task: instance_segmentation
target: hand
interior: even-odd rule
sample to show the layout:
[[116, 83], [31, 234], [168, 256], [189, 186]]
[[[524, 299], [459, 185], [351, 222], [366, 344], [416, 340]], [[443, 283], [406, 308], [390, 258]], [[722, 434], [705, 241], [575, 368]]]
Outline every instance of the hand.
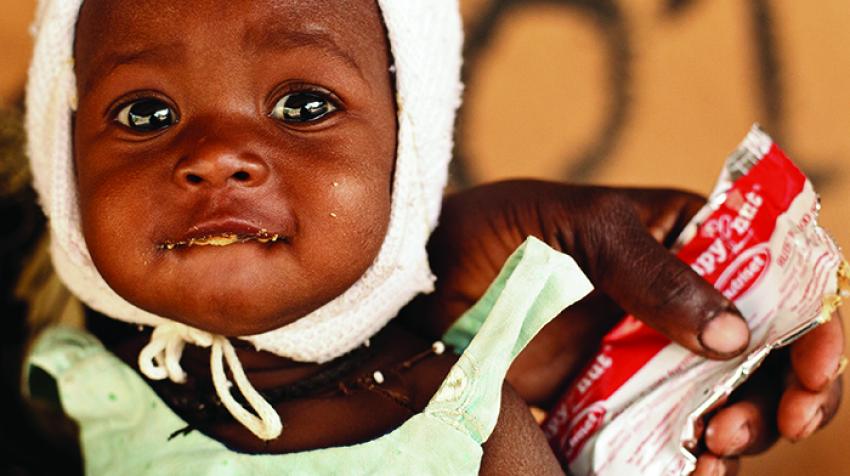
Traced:
[[718, 411], [709, 419], [704, 438], [706, 451], [699, 459], [696, 475], [737, 474], [739, 456], [762, 452], [772, 446], [780, 436], [795, 442], [808, 437], [831, 420], [837, 412], [842, 395], [841, 373], [847, 361], [842, 358], [844, 339], [840, 314], [836, 313], [832, 320], [799, 339], [787, 349], [770, 358], [754, 376], [732, 395], [729, 403]]
[[[531, 234], [574, 257], [596, 287], [595, 293], [568, 309], [547, 326], [516, 360], [507, 378], [528, 403], [545, 407], [551, 404], [597, 349], [602, 336], [628, 312], [694, 352], [714, 360], [738, 355], [748, 345], [749, 331], [735, 306], [666, 249], [705, 202], [700, 196], [674, 190], [624, 189], [568, 185], [530, 180], [503, 182], [478, 187], [447, 197], [438, 227], [429, 244], [429, 255], [438, 280], [436, 292], [416, 304], [426, 317], [415, 324], [438, 336], [483, 294], [509, 255]], [[840, 320], [836, 319], [791, 346], [787, 385], [776, 387], [776, 372], [784, 372], [789, 358], [775, 359], [708, 421], [705, 439], [706, 450], [700, 457], [698, 472], [704, 472], [716, 463], [734, 472], [737, 455], [761, 451], [773, 444], [778, 433], [790, 438], [805, 437], [835, 414], [841, 390], [833, 375], [844, 348]], [[808, 422], [819, 408], [823, 416], [816, 425]]]

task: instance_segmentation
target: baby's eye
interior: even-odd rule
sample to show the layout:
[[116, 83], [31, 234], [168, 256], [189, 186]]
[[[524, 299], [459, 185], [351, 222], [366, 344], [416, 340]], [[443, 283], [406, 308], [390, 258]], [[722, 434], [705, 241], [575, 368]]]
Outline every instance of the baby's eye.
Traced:
[[317, 121], [338, 109], [329, 98], [324, 94], [313, 92], [295, 92], [286, 95], [276, 103], [270, 115], [272, 117], [283, 121], [287, 123], [300, 124]]
[[139, 132], [154, 132], [169, 127], [177, 122], [176, 115], [170, 106], [160, 100], [152, 98], [147, 98], [132, 102], [123, 107], [116, 116], [116, 121], [133, 130]]

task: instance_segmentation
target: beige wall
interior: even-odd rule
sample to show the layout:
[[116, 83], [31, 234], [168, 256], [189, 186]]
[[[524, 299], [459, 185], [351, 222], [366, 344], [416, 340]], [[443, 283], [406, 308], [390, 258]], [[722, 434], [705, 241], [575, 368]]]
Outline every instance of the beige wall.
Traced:
[[0, 7], [0, 104], [7, 103], [14, 96], [20, 93], [25, 78], [28, 59], [31, 47], [28, 26], [33, 14], [34, 0], [4, 0]]
[[[561, 0], [561, 7], [517, 0], [516, 5], [492, 31], [483, 47], [472, 50], [467, 101], [461, 121], [459, 181], [472, 183], [517, 175], [586, 180], [614, 184], [678, 186], [708, 192], [726, 154], [733, 149], [754, 121], [763, 122], [797, 161], [816, 178], [823, 197], [822, 223], [845, 245], [850, 243], [850, 90], [850, 29], [850, 12], [846, 0], [822, 0], [816, 3], [787, 0], [697, 0], [685, 1], [639, 0], [588, 3], [618, 5], [618, 10], [580, 9], [576, 0]], [[787, 475], [812, 474], [850, 474], [850, 439], [843, 436], [850, 428], [850, 405], [846, 405], [829, 428], [797, 446], [781, 442], [770, 454], [746, 462], [744, 474]], [[25, 72], [29, 45], [26, 30], [32, 10], [32, 0], [5, 1], [0, 20], [0, 101], [8, 101], [19, 92]], [[480, 31], [483, 15], [500, 0], [466, 0], [462, 2], [469, 32]], [[667, 3], [683, 5], [676, 11], [664, 10]], [[765, 99], [764, 90], [775, 94]]]

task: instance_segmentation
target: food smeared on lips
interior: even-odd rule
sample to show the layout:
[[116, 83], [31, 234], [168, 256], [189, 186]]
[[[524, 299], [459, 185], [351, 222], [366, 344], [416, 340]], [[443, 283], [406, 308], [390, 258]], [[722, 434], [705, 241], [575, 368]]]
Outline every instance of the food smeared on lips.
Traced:
[[271, 243], [275, 243], [279, 241], [285, 241], [285, 237], [280, 236], [278, 233], [271, 233], [264, 229], [257, 233], [223, 233], [199, 236], [180, 241], [166, 241], [158, 246], [160, 250], [171, 250], [196, 246], [214, 246], [221, 247], [239, 243], [254, 242], [262, 244]]

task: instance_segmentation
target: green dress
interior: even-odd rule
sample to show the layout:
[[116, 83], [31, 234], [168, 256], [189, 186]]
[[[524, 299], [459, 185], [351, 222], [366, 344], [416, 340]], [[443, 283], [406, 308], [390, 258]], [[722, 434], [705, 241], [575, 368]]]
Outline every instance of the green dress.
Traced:
[[[499, 414], [502, 383], [510, 363], [543, 326], [563, 309], [588, 293], [592, 287], [571, 258], [531, 238], [514, 253], [482, 299], [467, 312], [447, 337], [466, 347], [425, 409], [388, 434], [360, 444], [277, 455], [239, 454], [197, 431], [168, 440], [170, 434], [188, 425], [161, 401], [145, 381], [132, 369], [103, 347], [96, 338], [78, 329], [54, 327], [40, 335], [28, 359], [27, 369], [37, 366], [55, 378], [64, 411], [78, 423], [86, 473], [93, 475], [154, 475], [171, 474], [216, 475], [327, 474], [418, 474], [477, 475], [482, 458], [482, 444], [491, 435]], [[475, 327], [474, 337], [463, 343], [464, 323], [467, 330]]]

